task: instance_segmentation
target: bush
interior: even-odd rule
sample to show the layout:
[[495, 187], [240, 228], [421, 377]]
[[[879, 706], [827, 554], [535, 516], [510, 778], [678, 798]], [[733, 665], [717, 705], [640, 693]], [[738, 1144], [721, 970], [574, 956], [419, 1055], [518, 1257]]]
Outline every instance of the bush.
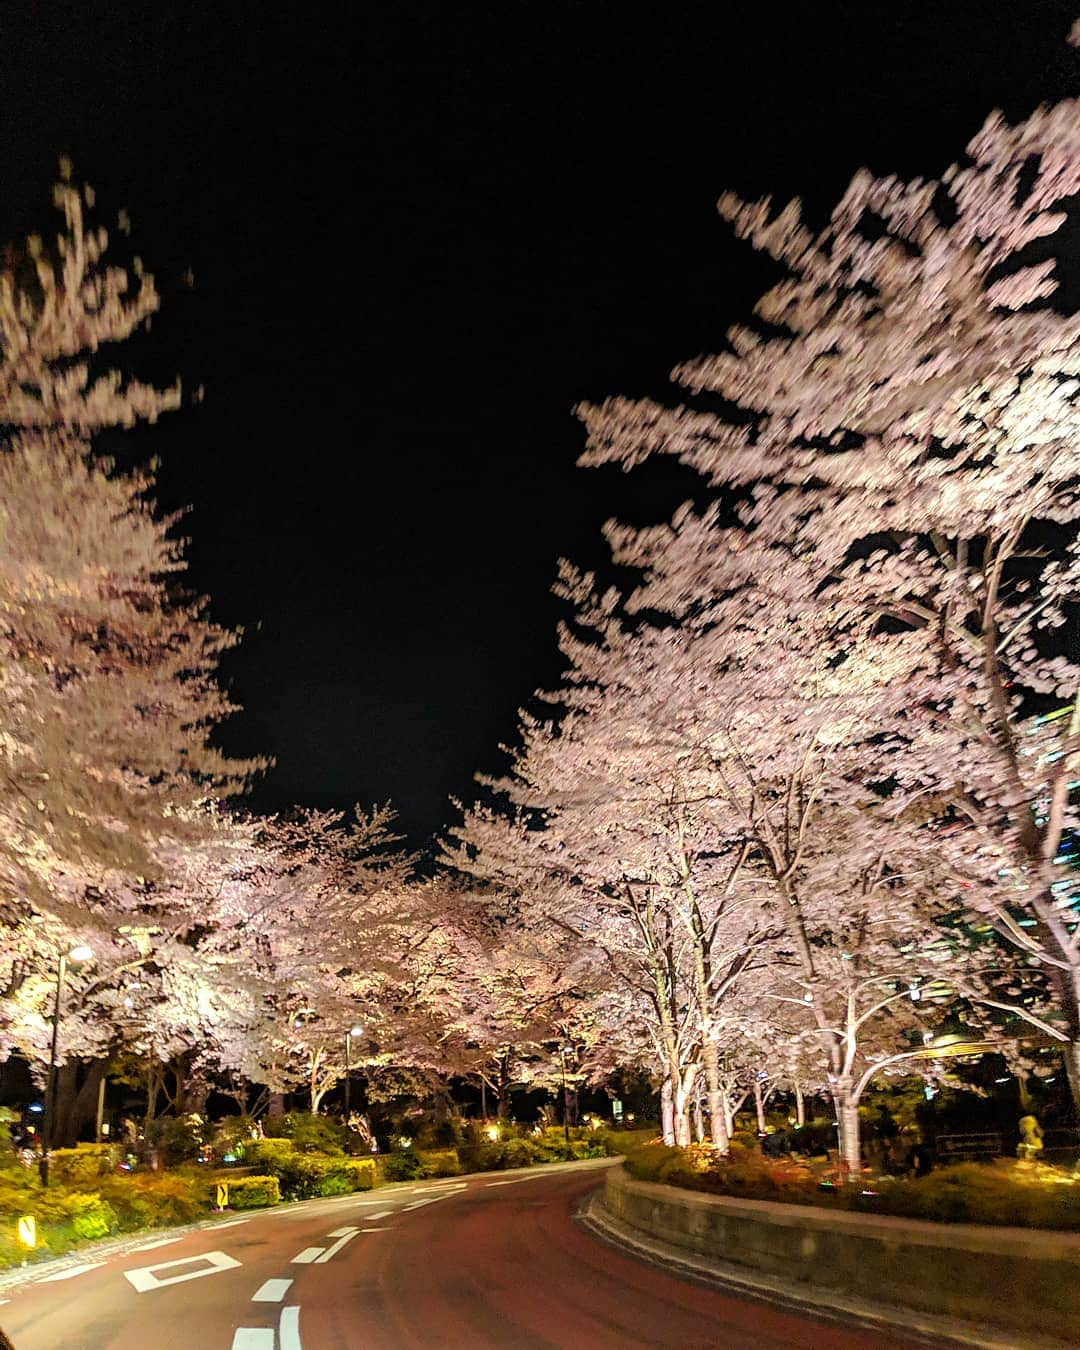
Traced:
[[382, 1171], [383, 1179], [387, 1182], [411, 1181], [421, 1177], [423, 1170], [421, 1155], [410, 1150], [386, 1155], [382, 1163]]
[[291, 1113], [278, 1117], [265, 1119], [263, 1123], [265, 1134], [269, 1137], [290, 1139], [298, 1151], [337, 1155], [343, 1154], [347, 1135], [345, 1130], [339, 1123], [324, 1116], [307, 1113]]
[[107, 1236], [118, 1227], [118, 1218], [111, 1205], [99, 1195], [74, 1192], [67, 1197], [69, 1217], [73, 1230], [78, 1237], [89, 1240]]
[[420, 1176], [427, 1178], [453, 1177], [461, 1175], [462, 1169], [457, 1152], [453, 1149], [421, 1150], [415, 1152], [421, 1163]]
[[127, 1176], [115, 1176], [104, 1182], [100, 1189], [119, 1217], [120, 1228], [125, 1231], [190, 1223], [203, 1216], [209, 1208], [205, 1175], [171, 1172], [167, 1173], [138, 1173]]
[[273, 1175], [280, 1175], [281, 1168], [297, 1157], [297, 1151], [289, 1138], [265, 1138], [254, 1140], [244, 1147], [244, 1162]]
[[344, 1194], [373, 1188], [375, 1181], [375, 1163], [370, 1159], [354, 1159], [341, 1156], [328, 1157], [291, 1151], [280, 1155], [266, 1164], [266, 1170], [279, 1180], [282, 1193], [288, 1199], [304, 1199]]
[[162, 1117], [148, 1123], [144, 1131], [147, 1144], [158, 1149], [162, 1162], [169, 1167], [174, 1167], [197, 1159], [205, 1143], [205, 1123], [200, 1116], [192, 1114], [175, 1117]]
[[237, 1159], [246, 1159], [253, 1142], [259, 1142], [256, 1128], [250, 1116], [244, 1115], [225, 1117], [215, 1125], [211, 1139], [211, 1145], [216, 1155], [223, 1159], [227, 1156]]
[[231, 1208], [246, 1209], [274, 1205], [281, 1201], [281, 1193], [278, 1178], [273, 1176], [247, 1176], [243, 1177], [230, 1178], [228, 1182], [228, 1203]]
[[50, 1178], [60, 1184], [77, 1188], [92, 1188], [103, 1177], [110, 1175], [115, 1168], [118, 1157], [117, 1146], [106, 1144], [80, 1144], [73, 1148], [53, 1150], [50, 1155]]

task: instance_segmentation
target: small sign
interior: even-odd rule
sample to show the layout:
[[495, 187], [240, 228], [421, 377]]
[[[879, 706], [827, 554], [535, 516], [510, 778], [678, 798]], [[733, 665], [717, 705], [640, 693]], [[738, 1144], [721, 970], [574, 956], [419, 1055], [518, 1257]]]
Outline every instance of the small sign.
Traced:
[[20, 1245], [30, 1249], [36, 1248], [36, 1218], [30, 1214], [19, 1218], [17, 1222], [17, 1234]]
[[612, 1099], [612, 1114], [615, 1119], [621, 1119], [623, 1114], [623, 1104], [621, 1099]]
[[216, 1193], [217, 1209], [222, 1210], [228, 1206], [228, 1183], [218, 1183], [216, 1187]]

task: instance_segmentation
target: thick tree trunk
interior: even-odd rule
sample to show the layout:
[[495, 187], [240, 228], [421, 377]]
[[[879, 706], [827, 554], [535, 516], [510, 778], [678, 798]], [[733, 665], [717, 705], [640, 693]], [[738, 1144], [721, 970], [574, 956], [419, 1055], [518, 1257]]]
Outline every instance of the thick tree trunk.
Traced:
[[721, 1155], [725, 1156], [729, 1153], [730, 1135], [721, 1080], [718, 1051], [714, 1041], [707, 1037], [702, 1043], [702, 1061], [706, 1085], [706, 1097], [709, 1114], [710, 1140]]
[[701, 1144], [704, 1140], [705, 1134], [702, 1107], [701, 1094], [695, 1091], [693, 1103], [693, 1125], [695, 1142]]
[[282, 1117], [285, 1113], [285, 1093], [278, 1091], [273, 1091], [269, 1093], [267, 1114], [269, 1118], [273, 1119]]
[[[107, 1060], [100, 1058], [83, 1067], [75, 1060], [58, 1067], [54, 1123], [52, 1133], [52, 1147], [57, 1148], [73, 1147], [83, 1134], [90, 1135], [94, 1128], [99, 1090], [107, 1068]], [[85, 1068], [85, 1073], [80, 1076], [80, 1067]]]
[[1070, 1088], [1075, 1113], [1080, 1117], [1080, 1041], [1074, 1040], [1066, 1044], [1063, 1049], [1063, 1055], [1068, 1083]]

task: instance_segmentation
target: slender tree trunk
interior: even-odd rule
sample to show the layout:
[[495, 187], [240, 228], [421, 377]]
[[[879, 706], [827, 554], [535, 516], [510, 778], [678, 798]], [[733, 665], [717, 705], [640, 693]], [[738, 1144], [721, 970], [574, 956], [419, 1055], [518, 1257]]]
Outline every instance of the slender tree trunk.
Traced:
[[674, 1119], [675, 1143], [681, 1147], [687, 1147], [691, 1142], [690, 1097], [693, 1080], [696, 1075], [696, 1070], [687, 1070], [686, 1075], [674, 1075]]
[[665, 1077], [661, 1090], [661, 1126], [664, 1145], [672, 1146], [676, 1143], [674, 1120], [674, 1103], [671, 1078]]
[[805, 1104], [803, 1095], [800, 1084], [797, 1080], [794, 1087], [796, 1111], [796, 1122], [798, 1127], [801, 1128], [805, 1126]]
[[857, 1177], [861, 1171], [861, 1158], [860, 1125], [857, 1100], [853, 1098], [853, 1083], [840, 1081], [833, 1084], [833, 1095], [839, 1128], [839, 1151], [841, 1164], [850, 1178]]
[[704, 1141], [705, 1133], [702, 1106], [702, 1100], [699, 1092], [695, 1092], [693, 1103], [693, 1122], [695, 1142], [700, 1144]]
[[753, 1090], [758, 1133], [763, 1135], [766, 1131], [766, 1122], [762, 1084], [756, 1072], [753, 1081]]
[[707, 1036], [703, 1041], [701, 1051], [706, 1087], [706, 1097], [709, 1114], [710, 1139], [719, 1154], [725, 1156], [729, 1153], [730, 1135], [721, 1080], [718, 1049], [714, 1040]]

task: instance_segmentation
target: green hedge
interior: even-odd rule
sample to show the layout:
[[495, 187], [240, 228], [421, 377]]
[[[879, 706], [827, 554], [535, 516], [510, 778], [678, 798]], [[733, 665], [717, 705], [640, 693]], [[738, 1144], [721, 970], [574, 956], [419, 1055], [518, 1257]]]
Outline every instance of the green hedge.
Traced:
[[245, 1150], [245, 1159], [277, 1179], [283, 1196], [289, 1199], [303, 1199], [338, 1195], [372, 1189], [375, 1183], [375, 1165], [373, 1160], [349, 1158], [344, 1155], [326, 1156], [298, 1151], [287, 1138], [257, 1140]]
[[73, 1148], [53, 1150], [50, 1155], [50, 1178], [57, 1183], [77, 1188], [84, 1187], [93, 1188], [99, 1180], [113, 1172], [119, 1159], [119, 1150], [117, 1146], [108, 1144], [80, 1144]]
[[278, 1177], [266, 1175], [239, 1177], [228, 1181], [228, 1204], [230, 1208], [247, 1209], [275, 1205], [281, 1201], [281, 1193]]
[[769, 1159], [733, 1143], [728, 1161], [717, 1159], [707, 1147], [671, 1148], [655, 1142], [626, 1154], [625, 1167], [634, 1178], [717, 1194], [944, 1222], [958, 1222], [1080, 1231], [1080, 1179], [1049, 1166], [1004, 1160], [993, 1163], [963, 1163], [931, 1172], [928, 1176], [908, 1179], [881, 1178], [844, 1187], [827, 1181], [805, 1161], [794, 1159]]

